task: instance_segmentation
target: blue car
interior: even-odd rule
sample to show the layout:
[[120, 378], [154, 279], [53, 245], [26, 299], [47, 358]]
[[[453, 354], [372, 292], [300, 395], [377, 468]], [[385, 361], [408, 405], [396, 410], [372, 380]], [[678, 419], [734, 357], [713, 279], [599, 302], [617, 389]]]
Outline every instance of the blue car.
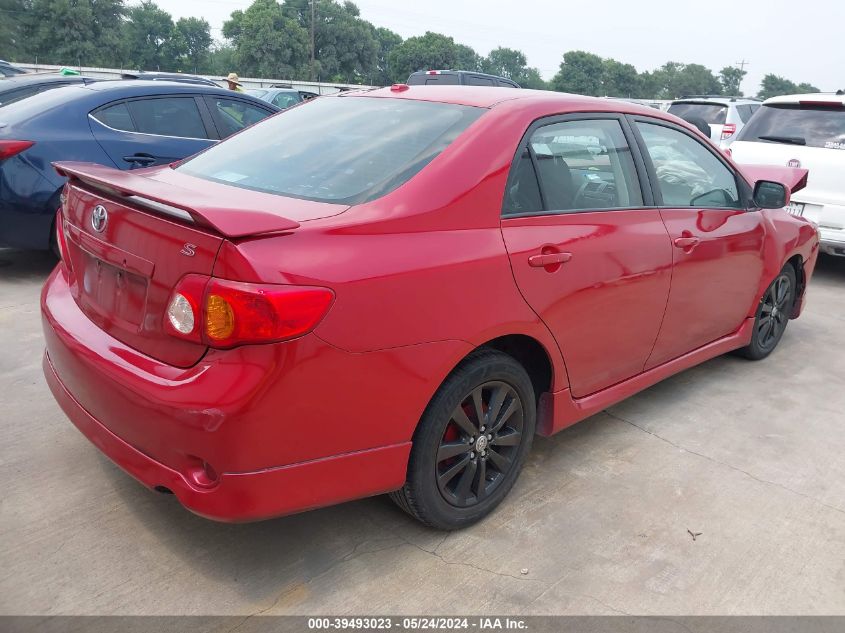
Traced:
[[53, 223], [65, 179], [59, 176], [51, 166], [53, 161], [82, 161], [98, 163], [125, 170], [171, 163], [196, 153], [216, 142], [278, 111], [276, 106], [247, 95], [209, 86], [180, 83], [140, 81], [105, 81], [92, 84], [63, 87], [29, 97], [0, 109], [0, 245], [31, 250], [55, 249]]

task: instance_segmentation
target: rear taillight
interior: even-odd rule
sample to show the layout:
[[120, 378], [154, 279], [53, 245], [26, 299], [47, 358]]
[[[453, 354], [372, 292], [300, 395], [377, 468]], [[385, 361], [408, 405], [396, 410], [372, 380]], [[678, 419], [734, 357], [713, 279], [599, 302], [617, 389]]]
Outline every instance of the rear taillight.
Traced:
[[26, 150], [34, 145], [35, 142], [19, 140], [0, 140], [0, 160], [5, 160], [14, 156]]
[[724, 124], [722, 128], [721, 135], [721, 140], [729, 139], [736, 131], [736, 124]]
[[206, 277], [192, 274], [182, 278], [171, 296], [166, 315], [167, 328], [172, 335], [216, 348], [229, 348], [244, 344], [255, 344], [282, 341], [298, 337], [312, 330], [326, 314], [334, 298], [334, 294], [330, 289], [319, 287], [245, 283]]

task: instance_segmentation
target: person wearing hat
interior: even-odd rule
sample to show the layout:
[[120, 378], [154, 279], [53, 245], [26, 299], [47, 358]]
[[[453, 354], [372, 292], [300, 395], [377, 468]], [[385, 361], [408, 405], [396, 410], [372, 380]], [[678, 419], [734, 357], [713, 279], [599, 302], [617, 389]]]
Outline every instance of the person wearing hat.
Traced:
[[228, 89], [237, 92], [244, 92], [241, 84], [239, 80], [239, 77], [235, 72], [230, 72], [225, 80], [228, 84]]

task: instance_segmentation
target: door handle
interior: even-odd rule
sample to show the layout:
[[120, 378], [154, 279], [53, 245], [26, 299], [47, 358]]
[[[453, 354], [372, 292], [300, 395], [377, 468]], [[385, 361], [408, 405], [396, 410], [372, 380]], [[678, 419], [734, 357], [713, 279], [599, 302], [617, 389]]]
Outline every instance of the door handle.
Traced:
[[139, 153], [132, 155], [123, 157], [123, 160], [131, 164], [138, 166], [146, 166], [150, 165], [156, 161], [156, 159], [154, 156], [147, 154]]
[[691, 250], [700, 243], [700, 239], [694, 236], [683, 236], [674, 239], [674, 245], [679, 248]]
[[533, 255], [528, 258], [529, 267], [545, 267], [568, 262], [571, 258], [572, 254], [568, 252], [558, 252], [556, 253], [552, 253]]

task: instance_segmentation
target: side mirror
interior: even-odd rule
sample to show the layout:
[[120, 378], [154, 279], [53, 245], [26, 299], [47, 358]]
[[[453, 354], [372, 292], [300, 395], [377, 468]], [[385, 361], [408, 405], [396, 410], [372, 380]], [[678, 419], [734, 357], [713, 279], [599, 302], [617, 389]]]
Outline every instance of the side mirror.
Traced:
[[755, 184], [753, 195], [753, 202], [758, 208], [769, 209], [777, 209], [785, 207], [789, 201], [789, 193], [787, 189], [783, 184], [778, 182], [761, 180]]

